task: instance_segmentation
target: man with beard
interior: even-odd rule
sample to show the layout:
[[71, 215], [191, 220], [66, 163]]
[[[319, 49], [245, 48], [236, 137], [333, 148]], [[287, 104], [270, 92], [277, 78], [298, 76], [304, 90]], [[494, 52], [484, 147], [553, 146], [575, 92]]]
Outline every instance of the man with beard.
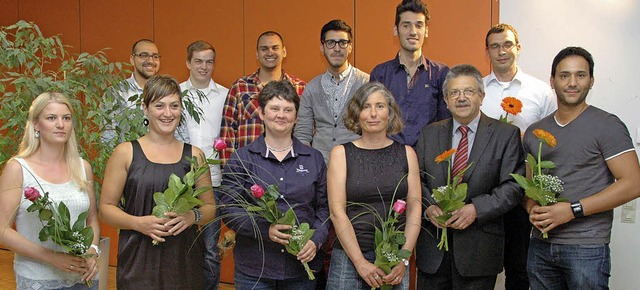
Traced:
[[258, 114], [259, 105], [257, 95], [268, 82], [285, 79], [293, 85], [300, 97], [303, 92], [307, 83], [302, 80], [285, 72], [282, 68], [282, 62], [286, 55], [286, 50], [282, 36], [277, 31], [265, 31], [258, 38], [256, 55], [261, 67], [251, 75], [243, 76], [232, 84], [224, 105], [220, 136], [226, 142], [227, 147], [220, 156], [224, 164], [234, 151], [251, 143], [261, 135], [264, 130], [262, 122]]
[[394, 34], [398, 37], [401, 47], [395, 59], [377, 65], [371, 73], [370, 81], [378, 81], [384, 84], [392, 93], [400, 108], [405, 126], [402, 132], [390, 137], [394, 140], [406, 145], [415, 146], [422, 128], [430, 123], [451, 117], [444, 101], [442, 92], [444, 79], [449, 69], [445, 64], [431, 61], [422, 55], [422, 46], [428, 34], [428, 28], [427, 23], [429, 16], [426, 4], [418, 0], [404, 0], [396, 7]]
[[[640, 196], [640, 168], [634, 146], [624, 123], [616, 116], [586, 103], [586, 98], [594, 82], [594, 62], [590, 53], [581, 47], [567, 47], [559, 52], [553, 60], [550, 82], [557, 95], [558, 111], [531, 125], [524, 136], [525, 151], [537, 157], [541, 148], [541, 159], [555, 162], [555, 168], [549, 168], [546, 174], [558, 177], [563, 183], [563, 190], [559, 197], [568, 201], [540, 207], [533, 199], [525, 198], [525, 208], [534, 227], [529, 247], [527, 268], [531, 289], [608, 289], [611, 264], [609, 243], [611, 235], [614, 208]], [[556, 146], [540, 146], [540, 140], [531, 132], [535, 129], [542, 129], [551, 134], [542, 134], [542, 139], [556, 139]], [[541, 238], [544, 233], [548, 233], [548, 238]]]
[[[214, 47], [205, 41], [200, 40], [192, 43], [187, 47], [187, 59], [186, 64], [190, 72], [190, 76], [188, 80], [180, 84], [181, 91], [189, 90], [185, 98], [204, 113], [199, 116], [199, 123], [184, 110], [187, 115], [184, 122], [187, 135], [186, 142], [202, 149], [206, 157], [211, 158], [214, 152], [213, 144], [215, 139], [219, 136], [222, 116], [222, 109], [227, 95], [228, 89], [214, 82], [212, 78], [216, 55]], [[220, 220], [216, 219], [202, 229], [202, 233], [206, 245], [204, 272], [205, 289], [210, 290], [218, 289], [220, 273], [220, 261], [217, 244], [220, 233]], [[220, 186], [222, 177], [220, 166], [211, 164], [210, 168], [212, 184], [216, 188]], [[218, 191], [214, 190], [216, 201], [219, 200]]]
[[327, 61], [327, 71], [311, 80], [308, 84], [303, 94], [294, 134], [300, 141], [317, 149], [323, 154], [324, 159], [328, 164], [330, 151], [334, 146], [352, 141], [358, 138], [358, 135], [345, 128], [342, 118], [346, 111], [346, 106], [356, 90], [369, 81], [369, 75], [350, 65], [347, 58], [352, 51], [352, 29], [347, 23], [341, 20], [333, 20], [322, 26], [320, 38], [320, 50]]

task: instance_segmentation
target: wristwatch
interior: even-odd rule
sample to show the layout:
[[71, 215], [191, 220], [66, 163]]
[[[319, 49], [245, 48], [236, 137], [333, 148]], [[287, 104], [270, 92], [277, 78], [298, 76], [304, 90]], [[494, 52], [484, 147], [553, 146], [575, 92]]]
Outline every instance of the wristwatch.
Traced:
[[403, 259], [401, 260], [405, 267], [408, 267], [409, 265], [409, 260], [407, 259]]
[[583, 207], [582, 206], [579, 200], [575, 202], [571, 203], [571, 205], [570, 205], [575, 218], [584, 217]]
[[91, 243], [90, 248], [93, 248], [94, 249], [96, 253], [96, 257], [99, 258], [101, 254], [101, 251], [97, 245], [93, 244], [92, 245]]
[[195, 215], [195, 219], [194, 223], [198, 223], [202, 218], [202, 214], [200, 210], [197, 208], [193, 208], [192, 211], [193, 211]]

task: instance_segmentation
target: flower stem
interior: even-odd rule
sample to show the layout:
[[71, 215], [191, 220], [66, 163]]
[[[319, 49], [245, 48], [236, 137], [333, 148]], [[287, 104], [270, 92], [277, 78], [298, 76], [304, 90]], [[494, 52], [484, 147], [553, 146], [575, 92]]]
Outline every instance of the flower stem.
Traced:
[[538, 158], [537, 162], [538, 175], [541, 175], [541, 159], [542, 143], [544, 142], [540, 141], [539, 144]]
[[308, 275], [309, 280], [315, 280], [315, 277], [307, 262], [302, 262], [303, 265]]

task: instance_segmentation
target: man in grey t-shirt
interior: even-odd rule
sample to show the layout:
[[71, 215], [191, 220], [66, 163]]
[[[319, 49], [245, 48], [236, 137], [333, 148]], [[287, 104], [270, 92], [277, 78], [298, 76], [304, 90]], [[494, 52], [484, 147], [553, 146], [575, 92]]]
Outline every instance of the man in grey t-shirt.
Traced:
[[[610, 251], [609, 246], [614, 208], [640, 196], [640, 166], [627, 128], [616, 116], [587, 104], [585, 99], [594, 82], [593, 71], [594, 63], [590, 53], [579, 47], [568, 47], [559, 52], [552, 62], [551, 84], [557, 95], [558, 109], [555, 113], [530, 126], [524, 136], [525, 151], [537, 157], [540, 141], [531, 133], [535, 129], [542, 129], [552, 134], [558, 140], [555, 147], [542, 146], [542, 160], [551, 160], [556, 166], [547, 173], [556, 176], [564, 182], [564, 190], [559, 197], [569, 201], [546, 206], [541, 206], [529, 198], [525, 199], [525, 208], [534, 227], [527, 266], [531, 289], [561, 288], [572, 289], [607, 289], [610, 272]], [[542, 233], [548, 233], [548, 238], [542, 238]]]

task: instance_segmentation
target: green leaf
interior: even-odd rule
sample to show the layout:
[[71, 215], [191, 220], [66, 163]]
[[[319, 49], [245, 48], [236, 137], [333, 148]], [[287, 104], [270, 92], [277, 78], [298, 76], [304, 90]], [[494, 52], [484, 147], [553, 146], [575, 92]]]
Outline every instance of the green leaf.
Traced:
[[189, 203], [186, 198], [179, 198], [176, 203], [175, 207], [173, 208], [173, 212], [177, 213], [178, 214], [182, 214], [187, 212], [193, 208], [192, 206], [189, 206]]
[[551, 161], [544, 161], [544, 160], [539, 163], [541, 164], [539, 164], [542, 169], [551, 169], [556, 167], [556, 165]]
[[43, 221], [48, 221], [53, 217], [53, 213], [51, 210], [44, 208], [39, 211], [39, 219]]
[[58, 206], [58, 219], [60, 219], [61, 223], [64, 224], [70, 224], [70, 214], [68, 209], [64, 202], [60, 202]]
[[527, 159], [527, 163], [531, 171], [535, 171], [535, 169], [537, 166], [537, 162], [535, 157], [529, 153], [527, 155], [526, 161]]
[[265, 194], [267, 194], [272, 198], [275, 200], [275, 199], [279, 198], [280, 195], [278, 187], [276, 184], [272, 184], [267, 187]]
[[84, 211], [86, 212], [82, 212], [78, 217], [72, 228], [72, 230], [79, 231], [82, 229], [86, 226], [86, 221], [89, 213], [87, 212], [89, 211]]
[[519, 185], [521, 187], [526, 190], [527, 189], [532, 186], [533, 186], [532, 182], [524, 177], [524, 176], [517, 174], [513, 174], [513, 173], [509, 175], [511, 175]]
[[153, 215], [159, 218], [165, 218], [165, 215], [163, 215], [167, 212], [169, 212], [169, 208], [165, 205], [156, 205], [152, 210], [152, 215]]
[[47, 241], [50, 235], [47, 227], [43, 227], [39, 233], [39, 240], [43, 242]]

